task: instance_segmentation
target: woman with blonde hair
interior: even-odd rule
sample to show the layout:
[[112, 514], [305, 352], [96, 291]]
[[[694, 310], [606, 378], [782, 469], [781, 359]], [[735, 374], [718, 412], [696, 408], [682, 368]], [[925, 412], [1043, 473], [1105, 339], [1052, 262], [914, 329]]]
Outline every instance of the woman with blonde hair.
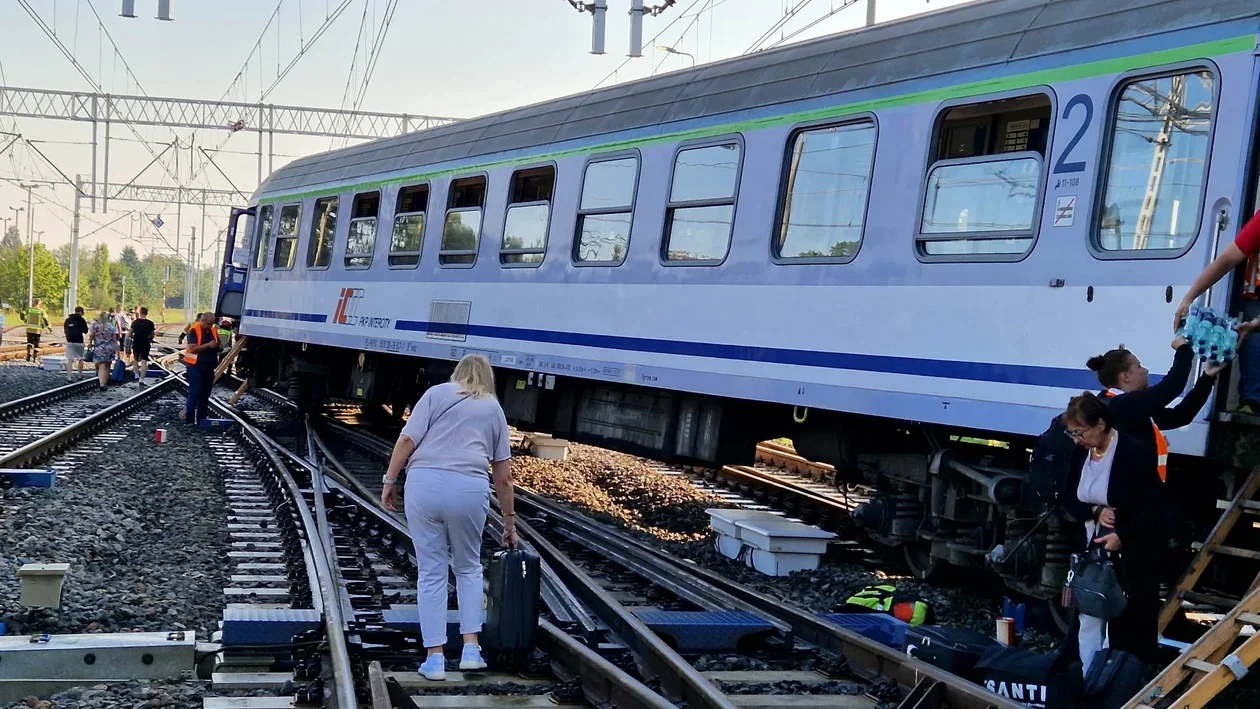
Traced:
[[467, 355], [457, 364], [449, 382], [429, 388], [415, 405], [395, 445], [383, 483], [382, 506], [396, 512], [399, 473], [406, 468], [404, 507], [418, 562], [417, 599], [422, 638], [428, 654], [418, 671], [430, 680], [445, 680], [445, 660], [448, 565], [455, 573], [458, 610], [464, 644], [459, 668], [466, 671], [486, 668], [477, 638], [482, 626], [483, 573], [480, 558], [481, 540], [489, 505], [487, 474], [488, 467], [503, 518], [503, 543], [511, 548], [517, 545], [508, 429], [505, 415], [496, 398], [493, 370], [483, 355]]
[[117, 355], [119, 339], [112, 315], [107, 311], [102, 311], [89, 328], [90, 344], [98, 377], [98, 385], [101, 390], [105, 389], [108, 385], [112, 363]]

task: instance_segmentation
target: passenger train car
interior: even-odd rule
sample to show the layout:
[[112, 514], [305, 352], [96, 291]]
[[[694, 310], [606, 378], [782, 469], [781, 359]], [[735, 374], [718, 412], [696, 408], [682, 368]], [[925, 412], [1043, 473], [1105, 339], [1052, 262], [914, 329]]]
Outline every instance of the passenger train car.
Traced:
[[[867, 516], [874, 539], [901, 547], [921, 574], [941, 563], [981, 568], [994, 544], [1031, 538], [1000, 570], [1009, 585], [1040, 598], [1056, 593], [1066, 569], [1065, 524], [1039, 517], [1043, 504], [1017, 483], [1027, 475], [1029, 445], [1074, 394], [1099, 386], [1084, 360], [1123, 343], [1156, 373], [1170, 365], [1174, 303], [1255, 208], [1260, 6], [1253, 0], [990, 0], [296, 160], [270, 175], [240, 218], [240, 247], [228, 255], [220, 312], [240, 318], [265, 378], [286, 383], [296, 395], [354, 397], [403, 409], [467, 352], [485, 353], [496, 367], [507, 417], [522, 427], [658, 458], [709, 465], [751, 461], [757, 441], [787, 435], [803, 455], [835, 464], [843, 477], [877, 489]], [[1191, 426], [1169, 433], [1176, 475], [1208, 479], [1229, 462], [1209, 454], [1219, 428], [1207, 410]], [[1210, 293], [1211, 305], [1232, 308], [1233, 290], [1225, 283]]]

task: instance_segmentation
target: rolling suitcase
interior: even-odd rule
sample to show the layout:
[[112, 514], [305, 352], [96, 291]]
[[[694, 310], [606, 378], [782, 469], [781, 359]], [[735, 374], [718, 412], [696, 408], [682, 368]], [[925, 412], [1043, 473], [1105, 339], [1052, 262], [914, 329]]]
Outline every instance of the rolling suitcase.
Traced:
[[486, 612], [485, 645], [487, 663], [492, 667], [519, 668], [532, 653], [539, 615], [540, 577], [540, 562], [537, 555], [518, 548], [497, 552], [489, 567], [490, 586]]

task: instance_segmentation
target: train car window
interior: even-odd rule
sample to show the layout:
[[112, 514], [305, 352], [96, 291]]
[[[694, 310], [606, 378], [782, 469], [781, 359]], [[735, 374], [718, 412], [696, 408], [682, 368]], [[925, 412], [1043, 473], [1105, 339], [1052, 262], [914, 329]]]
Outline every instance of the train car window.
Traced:
[[1198, 232], [1208, 165], [1215, 96], [1214, 76], [1204, 70], [1133, 80], [1122, 87], [1112, 107], [1110, 145], [1096, 234], [1096, 246], [1103, 251], [1175, 251], [1189, 247]]
[[376, 239], [377, 223], [380, 201], [380, 192], [370, 192], [356, 195], [353, 202], [351, 218], [344, 262], [345, 267], [349, 269], [365, 269], [371, 266]]
[[259, 208], [258, 227], [258, 235], [255, 240], [254, 269], [261, 270], [265, 267], [267, 255], [269, 251], [273, 228], [274, 205], [266, 205]]
[[1043, 94], [989, 101], [947, 108], [938, 119], [936, 161], [968, 158], [1029, 151], [1045, 156], [1051, 123], [1052, 107], [1049, 97]]
[[500, 259], [504, 266], [537, 266], [544, 259], [556, 168], [552, 166], [545, 167], [518, 171], [513, 175], [501, 244]]
[[917, 241], [922, 254], [930, 256], [949, 256], [987, 254], [1022, 254], [1030, 248], [1034, 236], [1043, 162], [1037, 153], [1021, 153], [1014, 156], [990, 156], [979, 160], [939, 161], [928, 175], [926, 196]]
[[616, 266], [623, 261], [627, 253], [638, 174], [638, 156], [627, 157], [589, 162], [585, 170], [577, 220], [577, 235], [573, 257], [576, 263]]
[[443, 266], [454, 265], [472, 266], [476, 259], [486, 191], [486, 177], [477, 177], [454, 180], [451, 184], [439, 253], [439, 264]]
[[311, 238], [309, 242], [306, 263], [307, 268], [315, 270], [328, 268], [331, 262], [331, 256], [334, 243], [339, 199], [335, 196], [317, 199], [314, 206], [314, 216], [311, 226]]
[[727, 143], [682, 149], [676, 154], [666, 220], [666, 231], [662, 244], [662, 258], [668, 262], [719, 262], [724, 259], [730, 243], [741, 154], [739, 142]]
[[936, 122], [934, 149], [926, 183], [916, 248], [921, 257], [943, 257], [947, 259], [1015, 260], [1030, 250], [1035, 238], [1045, 170], [1045, 157], [1052, 124], [1053, 107], [1049, 96], [1041, 93], [948, 107], [941, 111]]
[[423, 239], [429, 191], [428, 185], [417, 185], [401, 188], [398, 195], [388, 260], [390, 268], [415, 268], [419, 263]]
[[279, 270], [285, 270], [293, 268], [295, 259], [298, 230], [301, 219], [301, 203], [282, 206], [280, 212], [277, 225], [275, 238], [276, 246], [273, 259], [273, 268]]
[[876, 128], [873, 120], [854, 123], [799, 130], [790, 138], [785, 193], [781, 196], [779, 229], [774, 241], [774, 254], [778, 259], [797, 261], [825, 260], [845, 262], [855, 258], [862, 239], [876, 144]]

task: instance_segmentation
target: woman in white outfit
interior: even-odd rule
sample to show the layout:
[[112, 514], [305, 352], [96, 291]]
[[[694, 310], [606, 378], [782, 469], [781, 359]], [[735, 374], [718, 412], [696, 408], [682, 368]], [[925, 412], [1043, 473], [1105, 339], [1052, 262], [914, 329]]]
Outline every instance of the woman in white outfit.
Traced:
[[489, 505], [487, 468], [492, 469], [491, 477], [503, 517], [505, 546], [515, 547], [516, 538], [508, 427], [503, 410], [496, 399], [492, 369], [484, 355], [468, 355], [459, 362], [449, 382], [428, 389], [414, 407], [395, 445], [383, 483], [382, 506], [396, 512], [398, 475], [405, 468], [407, 472], [404, 495], [405, 511], [418, 562], [418, 605], [422, 639], [428, 654], [418, 671], [430, 680], [445, 680], [445, 659], [448, 565], [455, 574], [460, 627], [464, 643], [459, 668], [466, 671], [486, 668], [477, 638], [482, 626], [483, 573], [480, 558], [481, 540]]

